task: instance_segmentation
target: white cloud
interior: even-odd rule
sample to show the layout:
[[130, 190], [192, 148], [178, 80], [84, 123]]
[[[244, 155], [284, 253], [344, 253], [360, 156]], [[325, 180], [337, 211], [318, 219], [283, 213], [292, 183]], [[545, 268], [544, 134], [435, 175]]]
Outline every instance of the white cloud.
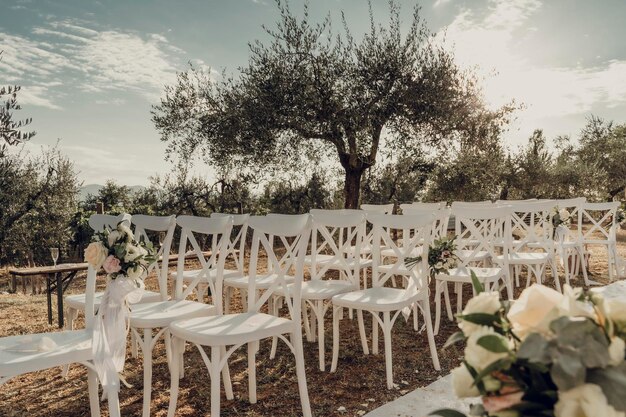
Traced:
[[450, 3], [451, 0], [436, 0], [433, 6], [433, 8], [437, 8], [446, 4]]
[[0, 42], [4, 50], [0, 64], [0, 77], [6, 82], [24, 84], [22, 102], [52, 108], [59, 108], [51, 98], [55, 93], [54, 88], [64, 80], [70, 79], [73, 86], [82, 91], [93, 93], [108, 91], [132, 91], [151, 101], [157, 100], [164, 84], [174, 81], [176, 71], [183, 68], [180, 58], [184, 51], [170, 44], [165, 36], [158, 34], [141, 35], [133, 32], [117, 30], [95, 30], [88, 22], [64, 20], [46, 23], [43, 27], [33, 27], [32, 36], [24, 37], [0, 33]]
[[527, 137], [529, 132], [556, 118], [587, 114], [602, 106], [611, 107], [626, 105], [626, 61], [614, 60], [591, 68], [547, 66], [535, 63], [532, 51], [521, 50], [516, 46], [525, 31], [534, 30], [531, 18], [542, 9], [539, 0], [490, 0], [487, 12], [479, 16], [474, 10], [462, 9], [445, 31], [446, 43], [452, 42], [458, 63], [466, 67], [478, 67], [479, 74], [485, 77], [483, 84], [487, 101], [494, 107], [501, 106], [514, 98], [526, 105], [526, 109], [518, 113], [518, 125], [521, 137]]

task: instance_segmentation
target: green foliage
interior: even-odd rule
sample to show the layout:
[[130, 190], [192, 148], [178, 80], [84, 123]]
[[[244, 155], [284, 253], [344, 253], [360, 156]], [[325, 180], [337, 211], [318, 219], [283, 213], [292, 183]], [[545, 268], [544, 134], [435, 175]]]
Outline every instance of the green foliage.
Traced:
[[416, 6], [407, 34], [401, 33], [401, 11], [397, 1], [390, 1], [390, 22], [378, 25], [370, 11], [371, 27], [359, 42], [349, 31], [347, 21], [343, 19], [343, 34], [332, 33], [330, 17], [317, 24], [310, 21], [306, 2], [302, 19], [291, 13], [288, 2], [277, 0], [280, 18], [274, 29], [265, 28], [270, 40], [267, 44], [257, 41], [251, 42], [249, 63], [234, 77], [223, 76], [220, 82], [193, 68], [179, 75], [177, 85], [166, 87], [165, 96], [153, 110], [153, 120], [162, 140], [169, 142], [169, 152], [177, 152], [186, 159], [200, 152], [211, 165], [222, 166], [226, 162], [232, 166], [297, 166], [292, 162], [301, 154], [319, 152], [339, 162], [345, 173], [344, 193], [346, 208], [357, 208], [363, 171], [375, 165], [382, 141], [393, 151], [426, 143], [442, 147], [453, 139], [472, 140], [481, 132], [499, 130], [506, 122], [509, 106], [492, 113], [486, 109], [474, 78], [457, 67], [452, 56], [434, 42]]
[[[20, 110], [21, 108], [17, 101], [17, 96], [22, 87], [19, 86], [0, 86], [0, 139], [5, 142], [0, 147], [0, 151], [7, 145], [16, 145], [30, 139], [35, 135], [35, 131], [27, 132], [20, 131], [32, 122], [31, 118], [20, 120], [14, 120], [14, 111]], [[2, 52], [0, 50], [0, 61]]]
[[330, 208], [332, 203], [331, 194], [322, 175], [318, 173], [314, 173], [306, 184], [298, 185], [293, 185], [291, 181], [282, 181], [270, 182], [265, 188], [263, 194], [259, 200], [259, 210], [263, 213], [279, 213], [294, 214], [307, 213], [312, 209], [319, 208], [321, 209]]

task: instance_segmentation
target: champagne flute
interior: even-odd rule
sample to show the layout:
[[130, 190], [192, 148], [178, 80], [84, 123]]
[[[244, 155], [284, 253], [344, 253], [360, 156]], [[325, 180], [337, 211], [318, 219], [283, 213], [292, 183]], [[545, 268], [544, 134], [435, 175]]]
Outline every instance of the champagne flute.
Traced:
[[54, 267], [56, 268], [57, 262], [59, 255], [59, 248], [50, 248], [50, 252], [52, 259], [54, 263]]

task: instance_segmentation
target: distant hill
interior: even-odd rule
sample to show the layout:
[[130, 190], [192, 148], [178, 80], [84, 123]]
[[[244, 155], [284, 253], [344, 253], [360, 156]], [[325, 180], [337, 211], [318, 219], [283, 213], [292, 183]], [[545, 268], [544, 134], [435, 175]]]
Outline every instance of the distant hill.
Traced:
[[[84, 201], [89, 194], [97, 195], [99, 191], [104, 185], [98, 184], [88, 184], [81, 187], [79, 191], [79, 200]], [[140, 185], [128, 186], [132, 192], [137, 192], [142, 190], [146, 188], [146, 187]]]

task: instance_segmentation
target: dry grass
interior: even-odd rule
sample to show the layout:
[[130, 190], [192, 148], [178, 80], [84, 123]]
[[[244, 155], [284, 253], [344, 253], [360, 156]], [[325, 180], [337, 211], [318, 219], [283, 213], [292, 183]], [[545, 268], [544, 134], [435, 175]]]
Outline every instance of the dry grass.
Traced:
[[[413, 331], [412, 325], [399, 318], [393, 330], [394, 380], [400, 387], [391, 391], [386, 388], [384, 359], [383, 354], [364, 356], [361, 350], [356, 320], [345, 319], [341, 323], [341, 346], [337, 373], [318, 371], [317, 343], [305, 342], [305, 358], [309, 394], [314, 416], [356, 415], [359, 410], [369, 411], [414, 389], [428, 384], [448, 372], [459, 363], [462, 351], [454, 347], [440, 353], [441, 372], [433, 370], [425, 331], [420, 333]], [[245, 347], [236, 352], [229, 361], [235, 394], [233, 402], [222, 397], [222, 415], [227, 416], [293, 416], [301, 414], [293, 356], [287, 347], [281, 343], [275, 360], [269, 360], [270, 340], [263, 341], [257, 357], [258, 404], [249, 405]], [[86, 373], [82, 366], [72, 366], [67, 380], [61, 377], [59, 368], [24, 375], [14, 378], [0, 388], [0, 416], [89, 416]], [[0, 336], [59, 330], [46, 324], [46, 296], [0, 293]], [[179, 416], [209, 416], [209, 378], [198, 351], [188, 346], [185, 358], [186, 375], [182, 381], [177, 412]], [[124, 377], [134, 387], [121, 389], [120, 395], [122, 414], [126, 416], [137, 416], [141, 415], [143, 374], [141, 358], [133, 359], [129, 352]], [[159, 342], [155, 348], [151, 415], [166, 416], [169, 397], [169, 378], [163, 342]], [[606, 254], [602, 248], [591, 247], [591, 277], [597, 281], [607, 283]], [[444, 318], [436, 343], [441, 347], [449, 335], [455, 331], [455, 325]], [[330, 364], [331, 330], [332, 324], [327, 314], [326, 327], [326, 350], [327, 368]], [[618, 239], [618, 250], [622, 256], [626, 256], [626, 233], [620, 232]], [[80, 277], [70, 288], [69, 294], [84, 291], [84, 277]], [[0, 272], [0, 291], [6, 291], [8, 277]], [[344, 415], [336, 411], [342, 405], [348, 410]], [[471, 296], [471, 289], [465, 288], [465, 301]], [[148, 278], [147, 285], [154, 287], [154, 278]], [[572, 283], [576, 286], [582, 285], [582, 278]], [[371, 320], [366, 320], [367, 332], [371, 327]], [[104, 403], [103, 416], [108, 415]], [[379, 351], [383, 352], [381, 336]]]

